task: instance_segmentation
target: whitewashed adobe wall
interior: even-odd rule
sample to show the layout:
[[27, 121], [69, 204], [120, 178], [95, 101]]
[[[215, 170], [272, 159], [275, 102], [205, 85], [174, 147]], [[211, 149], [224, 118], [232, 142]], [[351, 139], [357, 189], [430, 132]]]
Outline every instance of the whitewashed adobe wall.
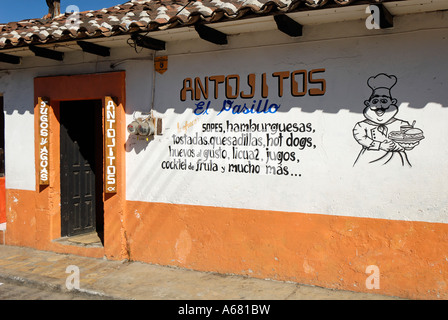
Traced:
[[[437, 29], [401, 33], [399, 27], [380, 36], [351, 37], [268, 46], [269, 38], [259, 47], [192, 54], [169, 55], [168, 72], [156, 76], [155, 114], [163, 118], [164, 134], [148, 142], [129, 138], [127, 145], [127, 200], [326, 214], [437, 222], [448, 222], [448, 186], [444, 178], [448, 173], [448, 125], [448, 77], [446, 23], [442, 21]], [[362, 165], [361, 161], [354, 165], [362, 147], [355, 138], [353, 130], [358, 123], [366, 120], [364, 110], [373, 90], [368, 85], [368, 79], [383, 73], [395, 80], [388, 99], [399, 109], [394, 124], [387, 125], [389, 133], [400, 129], [401, 120], [421, 129], [425, 137], [414, 149], [394, 154], [393, 160], [381, 166], [378, 162]], [[208, 97], [196, 100], [188, 89], [190, 77], [193, 81], [197, 76], [205, 86], [205, 78], [209, 78]], [[237, 132], [237, 125], [249, 123], [267, 127], [267, 132]], [[216, 75], [229, 77], [229, 97], [225, 96], [226, 82], [219, 84], [215, 98], [215, 82], [209, 79]], [[283, 92], [279, 92], [279, 75], [272, 75], [284, 71]], [[266, 74], [267, 96], [262, 96], [263, 74]], [[302, 85], [304, 69], [308, 79], [306, 91]], [[265, 112], [251, 113], [259, 104]], [[236, 92], [235, 75], [239, 75], [240, 83]], [[255, 81], [253, 98], [249, 78]], [[373, 155], [380, 159], [381, 151], [371, 151]], [[378, 124], [369, 128], [369, 135], [378, 128]], [[222, 111], [223, 106], [242, 106]], [[311, 95], [310, 88], [316, 94], [323, 90], [325, 94]], [[149, 70], [139, 70], [141, 76]], [[291, 85], [292, 73], [296, 82]], [[310, 76], [312, 70], [319, 70]]]
[[[441, 222], [447, 222], [446, 184], [447, 130], [446, 126], [448, 98], [446, 52], [448, 47], [446, 34], [447, 22], [443, 14], [423, 14], [395, 20], [395, 29], [371, 36], [366, 29], [362, 35], [352, 36], [351, 23], [334, 25], [305, 28], [305, 37], [280, 45], [274, 33], [254, 35], [254, 39], [266, 41], [261, 47], [259, 41], [250, 41], [251, 36], [239, 35], [234, 40], [252, 48], [241, 49], [231, 46], [211, 52], [183, 54], [177, 50], [194, 51], [187, 42], [168, 46], [169, 67], [167, 72], [156, 77], [155, 113], [164, 119], [164, 134], [149, 142], [129, 140], [127, 144], [126, 171], [126, 187], [128, 200], [299, 212]], [[127, 120], [131, 120], [133, 111], [148, 111], [151, 104], [152, 61], [128, 61], [111, 71], [109, 62], [99, 63], [89, 58], [75, 57], [73, 64], [60, 67], [36, 67], [0, 73], [0, 91], [5, 97], [6, 119], [6, 155], [7, 189], [35, 190], [33, 91], [33, 78], [37, 76], [104, 72], [126, 70]], [[396, 118], [413, 123], [423, 130], [425, 138], [413, 150], [406, 152], [413, 167], [371, 166], [352, 166], [361, 149], [352, 132], [357, 123], [364, 120], [363, 109], [372, 92], [367, 83], [367, 79], [381, 73], [397, 76], [397, 82], [390, 92], [399, 109]], [[250, 121], [262, 125], [304, 125], [305, 132], [292, 132], [292, 139], [306, 142], [302, 150], [287, 145], [291, 132], [270, 131], [250, 134], [261, 144], [249, 147], [238, 145], [238, 155], [243, 157], [246, 150], [252, 153], [251, 165], [259, 166], [259, 173], [236, 173], [232, 164], [248, 165], [248, 161], [233, 159], [233, 146], [222, 146], [227, 153], [225, 159], [212, 159], [219, 171], [205, 171], [209, 166], [205, 152], [218, 151], [219, 147], [174, 144], [175, 139], [200, 136], [209, 140], [223, 138], [244, 140], [242, 132], [229, 132], [227, 124], [246, 124]], [[239, 97], [227, 99], [234, 105], [246, 103], [249, 108], [257, 103], [280, 106], [275, 113], [248, 114], [225, 111], [218, 115], [225, 100], [225, 83], [220, 85], [215, 99], [213, 83], [209, 83], [209, 98], [194, 100], [188, 91], [184, 102], [180, 97], [185, 78], [205, 79], [216, 75], [240, 75]], [[315, 69], [326, 69], [313, 75], [313, 79], [325, 79], [326, 86], [324, 95], [310, 96], [308, 89], [322, 89], [321, 82], [309, 83], [303, 97], [291, 94], [290, 77], [284, 80], [283, 94], [279, 95], [278, 80], [272, 73], [306, 70], [306, 74]], [[204, 125], [221, 124], [226, 132], [203, 132]], [[255, 74], [255, 92], [253, 98], [242, 98], [240, 93], [251, 95], [248, 79]], [[207, 114], [196, 115], [194, 111], [201, 102], [211, 105]], [[269, 89], [267, 97], [262, 97], [261, 86], [263, 72]], [[283, 152], [285, 158], [280, 166], [277, 160], [267, 162], [269, 150], [271, 158]], [[161, 165], [181, 159], [175, 169], [163, 169]], [[126, 47], [116, 59], [134, 57]], [[267, 145], [267, 134], [277, 142], [282, 141], [282, 146]], [[297, 72], [297, 95], [302, 90], [301, 73]], [[195, 151], [187, 157], [179, 157], [180, 149]], [[179, 167], [184, 161], [192, 166], [192, 170]], [[216, 48], [204, 41], [203, 47]], [[332, 29], [340, 36], [332, 37]], [[400, 24], [408, 24], [405, 31]], [[234, 77], [229, 84], [234, 88]]]
[[35, 190], [34, 141], [34, 116], [33, 112], [34, 98], [33, 78], [29, 76], [29, 73], [23, 72], [12, 73], [0, 71], [0, 91], [4, 96], [5, 130], [5, 172], [8, 179], [5, 180], [7, 188], [30, 190]]
[[[136, 76], [143, 82], [149, 86], [152, 79], [151, 73], [147, 76], [134, 71], [140, 69], [150, 68], [152, 64], [152, 52], [148, 50], [138, 55], [129, 46], [113, 50], [110, 60], [100, 61], [93, 55], [77, 52], [70, 52], [65, 54], [65, 63], [55, 67], [53, 61], [42, 58], [27, 59], [15, 70], [1, 70], [3, 66], [0, 67], [0, 92], [4, 97], [5, 119], [5, 149], [6, 189], [35, 190], [36, 186], [36, 178], [34, 156], [34, 78], [48, 76], [86, 74], [120, 71], [129, 69], [127, 80], [129, 84], [127, 90], [130, 94], [129, 103], [129, 112], [132, 112], [132, 106], [136, 105], [141, 106], [144, 99], [146, 106], [150, 98], [150, 90], [133, 91]], [[116, 64], [116, 68], [111, 68], [112, 64]], [[134, 61], [135, 57], [139, 59]]]

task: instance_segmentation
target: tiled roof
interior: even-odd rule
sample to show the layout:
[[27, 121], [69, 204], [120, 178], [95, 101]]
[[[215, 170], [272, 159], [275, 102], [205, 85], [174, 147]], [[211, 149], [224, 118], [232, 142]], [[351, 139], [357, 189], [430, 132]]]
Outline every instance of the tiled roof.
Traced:
[[[154, 0], [142, 1], [132, 0], [120, 5], [100, 10], [83, 12], [79, 13], [79, 20], [74, 20], [75, 24], [70, 25], [73, 16], [65, 14], [50, 20], [38, 19], [26, 20], [4, 24], [0, 24], [0, 49], [4, 49], [35, 44], [40, 44], [79, 39], [85, 39], [105, 36], [106, 37], [140, 31], [142, 32], [162, 30], [192, 25], [201, 20], [208, 23], [221, 22], [251, 17], [262, 16], [279, 12], [290, 12], [320, 8], [343, 6], [359, 3], [369, 3], [364, 0], [198, 0], [194, 1], [182, 0]], [[379, 3], [383, 0], [375, 0]]]

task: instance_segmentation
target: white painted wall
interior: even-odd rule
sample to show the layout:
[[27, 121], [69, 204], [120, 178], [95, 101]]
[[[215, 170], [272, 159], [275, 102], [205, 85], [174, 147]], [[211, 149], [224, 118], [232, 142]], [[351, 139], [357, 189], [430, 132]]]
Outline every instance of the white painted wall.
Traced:
[[[306, 41], [294, 40], [290, 44], [234, 49], [224, 48], [220, 51], [191, 54], [169, 54], [168, 70], [164, 75], [157, 74], [156, 85], [155, 110], [164, 122], [163, 136], [157, 136], [153, 141], [147, 142], [129, 138], [127, 160], [127, 200], [311, 213], [419, 221], [448, 222], [448, 186], [444, 178], [448, 173], [447, 157], [448, 133], [448, 103], [447, 24], [440, 16], [428, 16], [434, 25], [430, 28], [412, 24], [413, 18], [398, 20], [396, 28], [374, 33], [364, 30], [356, 35], [327, 38], [314, 27], [308, 31], [323, 39]], [[169, 155], [169, 147], [174, 147], [172, 136], [180, 134], [177, 128], [186, 122], [195, 123], [185, 133], [189, 136], [211, 136], [200, 132], [204, 123], [246, 122], [250, 120], [261, 123], [311, 123], [316, 132], [311, 135], [316, 149], [296, 152], [301, 162], [289, 164], [290, 172], [301, 176], [278, 176], [266, 175], [263, 166], [260, 174], [229, 173], [182, 170], [162, 170], [161, 162], [175, 159]], [[281, 99], [275, 92], [275, 79], [271, 78], [269, 101], [282, 105], [276, 114], [244, 115], [218, 114], [224, 92], [221, 87], [218, 100], [212, 97], [207, 100], [215, 107], [206, 115], [196, 116], [193, 112], [196, 101], [180, 101], [183, 79], [188, 77], [239, 74], [243, 81], [249, 73], [256, 73], [258, 82], [261, 73], [271, 74], [277, 71], [309, 70], [325, 68], [324, 78], [327, 84], [326, 95], [319, 97], [292, 97], [287, 86]], [[398, 100], [399, 112], [396, 117], [411, 122], [416, 119], [416, 126], [424, 130], [425, 138], [414, 150], [407, 152], [413, 167], [382, 166], [352, 167], [361, 147], [353, 138], [352, 130], [357, 122], [364, 120], [364, 101], [370, 97], [371, 90], [367, 85], [367, 79], [380, 73], [396, 75], [399, 80], [392, 90], [393, 97]], [[215, 161], [219, 168], [228, 166], [230, 160]], [[264, 40], [268, 43], [277, 40], [268, 32]], [[261, 158], [266, 159], [266, 147], [259, 147]], [[336, 29], [333, 25], [321, 27], [325, 30]], [[139, 70], [141, 75], [148, 74], [150, 70]], [[195, 166], [198, 158], [188, 158]], [[195, 153], [206, 148], [195, 146]], [[363, 21], [349, 25], [363, 26]], [[265, 142], [266, 134], [260, 134], [261, 139]], [[145, 83], [140, 88], [150, 90]], [[247, 47], [253, 45], [248, 38]], [[292, 152], [293, 148], [281, 148]], [[236, 98], [236, 103], [245, 101]]]
[[[447, 159], [448, 128], [445, 124], [448, 116], [448, 67], [446, 63], [448, 22], [443, 13], [398, 17], [392, 30], [366, 31], [363, 21], [305, 27], [303, 38], [292, 39], [276, 31], [231, 36], [229, 45], [223, 47], [211, 45], [201, 40], [169, 43], [167, 52], [159, 53], [169, 55], [168, 72], [156, 75], [155, 114], [163, 119], [164, 134], [148, 142], [129, 137], [126, 146], [126, 196], [127, 200], [312, 213], [407, 220], [447, 222], [447, 185], [444, 180], [448, 170]], [[151, 111], [153, 70], [150, 54], [137, 55], [129, 48], [122, 48], [109, 59], [94, 58], [86, 54], [67, 53], [67, 62], [59, 65], [37, 58], [13, 71], [4, 71], [0, 65], [0, 92], [4, 94], [6, 115], [6, 184], [9, 189], [35, 190], [34, 150], [33, 78], [37, 76], [90, 73], [126, 70], [126, 104], [127, 122], [131, 122], [133, 111]], [[173, 147], [172, 137], [185, 122], [194, 124], [181, 134], [211, 136], [200, 131], [204, 123], [246, 122], [250, 120], [259, 123], [312, 123], [312, 140], [317, 148], [303, 152], [287, 148], [282, 151], [294, 151], [301, 162], [288, 164], [290, 172], [301, 176], [285, 176], [256, 174], [162, 170], [161, 163], [170, 159], [169, 146]], [[308, 70], [325, 68], [326, 94], [319, 97], [290, 97], [288, 85], [282, 98], [275, 91], [275, 79], [269, 76], [270, 102], [282, 105], [277, 113], [253, 116], [225, 114], [217, 115], [223, 102], [222, 84], [218, 99], [208, 99], [213, 107], [207, 115], [196, 116], [193, 112], [196, 101], [179, 101], [182, 80], [188, 77], [239, 74], [242, 80], [251, 72], [257, 75], [257, 94], [254, 99], [259, 100], [259, 75], [281, 71]], [[364, 101], [372, 93], [366, 83], [368, 78], [382, 72], [396, 75], [399, 83], [391, 90], [400, 107], [398, 118], [410, 121], [415, 120], [426, 136], [418, 147], [408, 153], [413, 168], [371, 167], [352, 167], [360, 148], [353, 137], [352, 130], [356, 123], [363, 120]], [[231, 160], [225, 159], [216, 163], [227, 168]], [[260, 158], [266, 159], [266, 147], [261, 146]], [[265, 142], [266, 136], [264, 132], [258, 136]], [[196, 145], [195, 152], [206, 149]], [[109, 66], [118, 62], [114, 70]], [[191, 158], [195, 165], [198, 157]]]
[[33, 111], [34, 97], [33, 78], [30, 78], [26, 72], [9, 73], [0, 71], [0, 92], [3, 92], [4, 96], [5, 130], [5, 177], [6, 188], [16, 189], [31, 190], [35, 190], [34, 142], [34, 116]]
[[[148, 101], [151, 91], [145, 90], [138, 92], [132, 91], [136, 80], [134, 76], [138, 75], [143, 81], [148, 81], [142, 75], [133, 71], [137, 69], [143, 70], [148, 68], [148, 61], [152, 61], [152, 53], [148, 50], [137, 55], [131, 47], [123, 47], [118, 49], [112, 49], [110, 58], [106, 59], [78, 51], [65, 52], [65, 63], [58, 63], [42, 58], [26, 58], [20, 66], [15, 69], [9, 65], [0, 64], [0, 94], [4, 94], [5, 122], [5, 149], [6, 189], [35, 190], [36, 183], [34, 153], [34, 78], [44, 76], [68, 75], [108, 72], [130, 69], [129, 78], [125, 80], [132, 85], [127, 88], [131, 96], [128, 106], [141, 105], [141, 100]], [[149, 62], [150, 67], [153, 62]], [[110, 65], [115, 65], [114, 69]], [[135, 97], [139, 97], [136, 101]]]

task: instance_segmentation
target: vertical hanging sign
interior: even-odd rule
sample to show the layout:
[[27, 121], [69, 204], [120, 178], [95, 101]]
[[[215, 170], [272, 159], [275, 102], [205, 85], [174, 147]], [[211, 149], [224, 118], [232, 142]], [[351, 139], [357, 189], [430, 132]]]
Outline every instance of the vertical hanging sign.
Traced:
[[39, 170], [39, 185], [44, 186], [49, 185], [49, 137], [50, 139], [49, 130], [49, 113], [50, 109], [48, 103], [49, 99], [38, 97], [38, 122], [39, 132], [38, 136], [39, 164], [38, 166]]
[[117, 193], [117, 140], [116, 142], [117, 131], [116, 118], [117, 106], [112, 97], [106, 96], [105, 99], [105, 121], [104, 125], [105, 133], [104, 131], [105, 143], [104, 142], [105, 149], [105, 193]]

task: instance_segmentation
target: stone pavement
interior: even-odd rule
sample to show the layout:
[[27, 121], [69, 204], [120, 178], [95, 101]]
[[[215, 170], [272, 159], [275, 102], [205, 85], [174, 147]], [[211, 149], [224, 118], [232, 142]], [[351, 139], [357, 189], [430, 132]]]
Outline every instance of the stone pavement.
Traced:
[[240, 276], [194, 271], [177, 268], [154, 265], [138, 262], [129, 262], [111, 261], [36, 250], [29, 248], [1, 245], [0, 250], [0, 282], [9, 283], [21, 283], [29, 287], [34, 287], [59, 291], [63, 294], [68, 292], [66, 284], [68, 278], [68, 286], [76, 285], [74, 278], [77, 269], [72, 269], [67, 274], [67, 267], [74, 266], [79, 269], [79, 291], [85, 294], [106, 299], [135, 300], [391, 300], [396, 298], [373, 294], [333, 290], [287, 282], [257, 279]]

